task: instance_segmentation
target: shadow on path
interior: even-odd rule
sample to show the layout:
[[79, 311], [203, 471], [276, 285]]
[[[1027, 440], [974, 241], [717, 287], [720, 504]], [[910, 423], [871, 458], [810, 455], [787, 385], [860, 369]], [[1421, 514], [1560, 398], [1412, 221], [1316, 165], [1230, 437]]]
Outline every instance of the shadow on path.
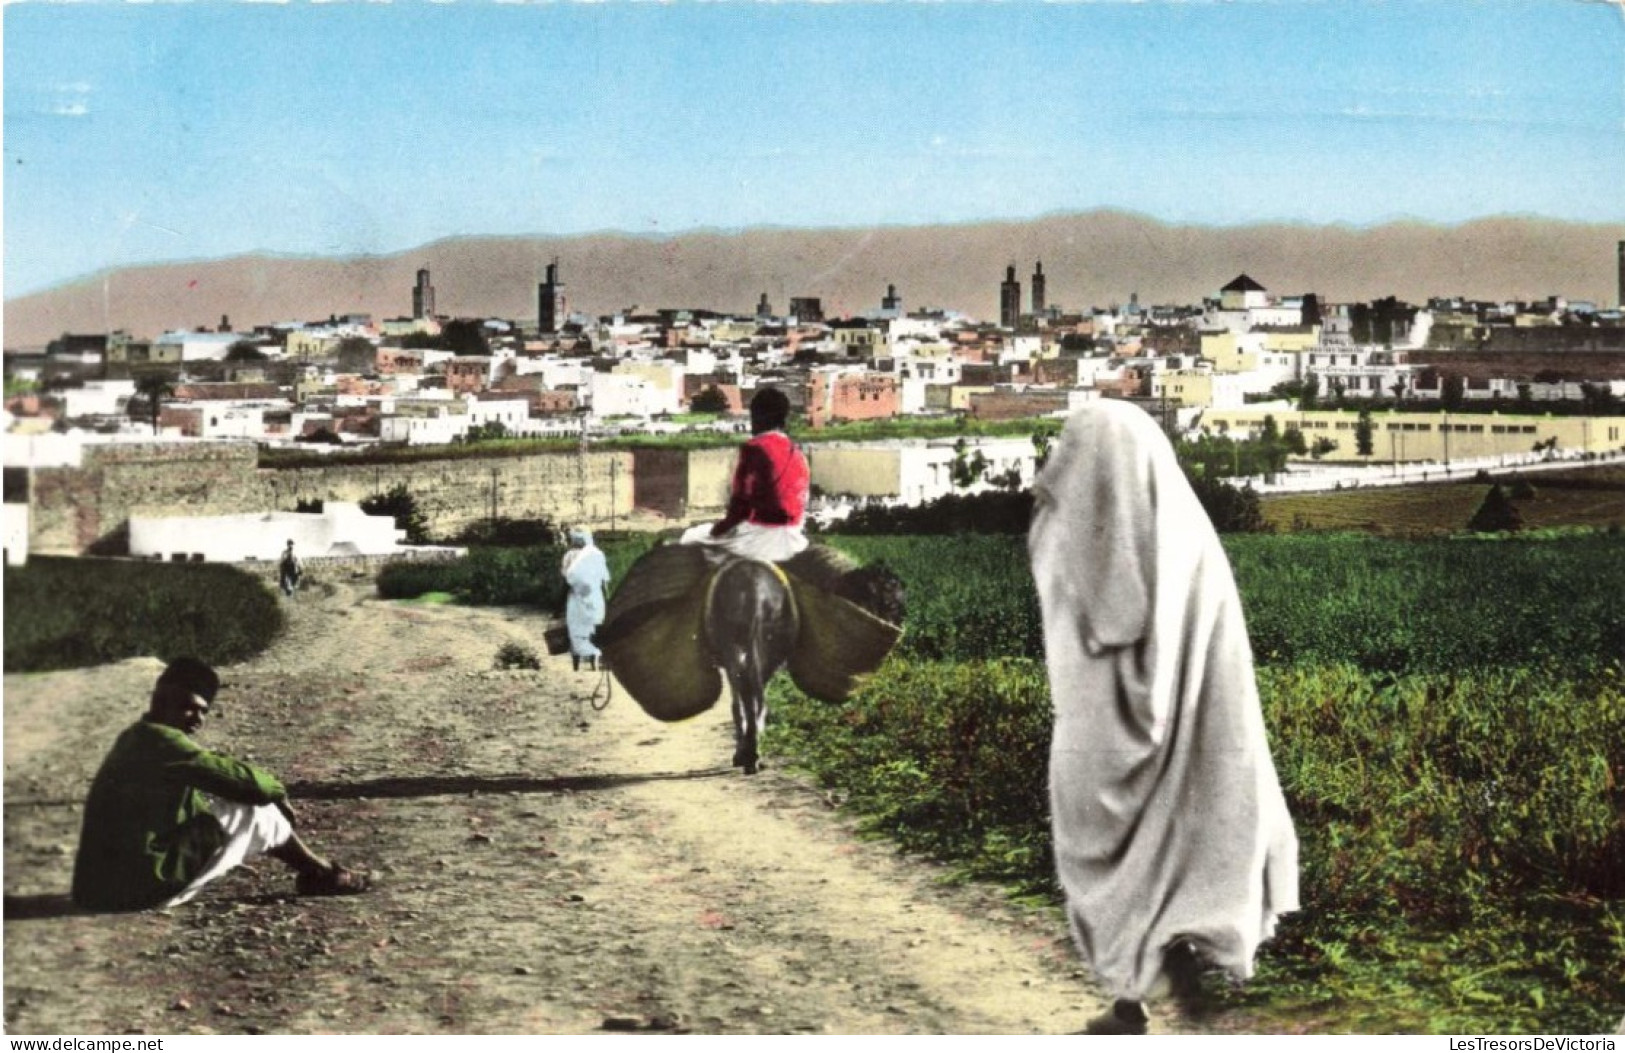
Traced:
[[31, 895], [4, 895], [4, 920], [8, 922], [17, 921], [50, 919], [99, 913], [78, 907], [67, 893], [46, 893]]
[[587, 775], [544, 778], [520, 775], [472, 776], [426, 776], [386, 778], [337, 782], [303, 782], [291, 784], [287, 789], [291, 800], [341, 800], [363, 798], [406, 798], [478, 794], [582, 792], [607, 790], [653, 782], [686, 781], [727, 777], [735, 774], [733, 768], [716, 768], [689, 772]]

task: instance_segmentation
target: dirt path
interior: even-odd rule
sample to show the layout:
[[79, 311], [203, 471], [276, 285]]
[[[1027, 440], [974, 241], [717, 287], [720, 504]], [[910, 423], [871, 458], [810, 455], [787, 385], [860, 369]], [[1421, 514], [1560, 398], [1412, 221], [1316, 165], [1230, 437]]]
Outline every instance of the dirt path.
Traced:
[[376, 870], [374, 893], [338, 900], [295, 900], [287, 873], [271, 862], [230, 876], [173, 913], [86, 917], [66, 904], [81, 799], [96, 765], [118, 730], [138, 716], [158, 665], [150, 661], [5, 680], [5, 1026], [10, 1033], [225, 1032], [585, 1033], [606, 1030], [798, 1033], [1050, 1033], [1076, 1031], [1100, 1004], [1074, 959], [1058, 915], [1016, 909], [991, 890], [942, 886], [933, 868], [858, 837], [807, 782], [774, 767], [749, 780], [724, 767], [732, 749], [723, 706], [683, 726], [654, 723], [622, 694], [600, 713], [583, 701], [596, 680], [554, 657], [541, 672], [494, 672], [493, 655], [508, 639], [539, 647], [543, 622], [535, 613], [381, 603], [366, 582], [336, 582], [304, 592], [291, 607], [290, 631], [260, 659], [231, 668], [204, 743], [264, 763], [291, 784], [310, 841], [342, 861]]

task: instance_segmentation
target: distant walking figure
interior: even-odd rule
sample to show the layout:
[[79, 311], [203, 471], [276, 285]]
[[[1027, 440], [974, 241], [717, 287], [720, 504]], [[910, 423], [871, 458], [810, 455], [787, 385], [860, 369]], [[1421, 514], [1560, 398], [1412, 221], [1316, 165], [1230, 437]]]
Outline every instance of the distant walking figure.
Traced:
[[302, 577], [302, 564], [295, 554], [294, 549], [294, 541], [290, 539], [280, 559], [279, 566], [279, 587], [284, 595], [290, 597], [294, 594]]
[[1145, 1033], [1148, 1021], [1143, 1001], [1165, 993], [1194, 998], [1203, 966], [1216, 966], [1239, 980], [1251, 976], [1256, 947], [1273, 933], [1278, 915], [1297, 909], [1297, 842], [1269, 751], [1240, 602], [1229, 565], [1209, 520], [1184, 478], [1170, 444], [1149, 415], [1130, 404], [1105, 400], [1074, 413], [1035, 484], [1036, 505], [1028, 545], [1041, 604], [1054, 718], [1049, 775], [1055, 855], [1076, 945], [1115, 1001], [1111, 1010], [1088, 1024], [1089, 1033]]
[[604, 620], [608, 585], [610, 578], [606, 557], [602, 550], [595, 546], [591, 533], [584, 528], [576, 527], [568, 532], [569, 548], [562, 560], [561, 571], [569, 591], [566, 604], [566, 626], [569, 636], [573, 667], [579, 671], [582, 658], [588, 659], [590, 668], [596, 669], [600, 650], [593, 639], [594, 632]]

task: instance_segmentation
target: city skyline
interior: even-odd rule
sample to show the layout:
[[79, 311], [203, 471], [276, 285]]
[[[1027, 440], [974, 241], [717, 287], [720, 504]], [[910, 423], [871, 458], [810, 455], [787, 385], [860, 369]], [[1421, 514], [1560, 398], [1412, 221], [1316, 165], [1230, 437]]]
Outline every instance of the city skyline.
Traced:
[[1424, 0], [1384, 4], [1102, 2], [1066, 4], [194, 4], [16, 4], [5, 7], [5, 296], [14, 298], [114, 267], [262, 252], [300, 256], [386, 255], [457, 235], [677, 234], [696, 230], [963, 223], [1110, 208], [1206, 226], [1277, 222], [1366, 226], [1403, 218], [1446, 224], [1506, 213], [1594, 223], [1625, 220], [1625, 14], [1618, 4], [1559, 0], [1537, 4]]

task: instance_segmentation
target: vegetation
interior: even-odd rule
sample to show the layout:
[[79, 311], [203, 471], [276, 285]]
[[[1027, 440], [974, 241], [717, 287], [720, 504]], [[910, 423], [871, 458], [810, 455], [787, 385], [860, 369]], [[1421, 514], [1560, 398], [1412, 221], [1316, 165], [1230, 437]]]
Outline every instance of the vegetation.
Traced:
[[[1270, 528], [1279, 531], [1359, 531], [1404, 537], [1443, 536], [1464, 530], [1490, 487], [1489, 477], [1446, 481], [1441, 470], [1434, 482], [1400, 487], [1364, 487], [1324, 493], [1268, 495], [1261, 499], [1261, 511]], [[1573, 527], [1625, 530], [1625, 465], [1593, 465], [1540, 473], [1538, 488], [1515, 477], [1507, 491], [1527, 531]]]
[[1469, 530], [1480, 533], [1517, 532], [1522, 526], [1521, 517], [1512, 501], [1500, 485], [1491, 485], [1483, 501], [1467, 525]]
[[267, 361], [269, 357], [259, 344], [250, 339], [241, 339], [232, 343], [224, 356], [224, 361], [230, 363]]
[[[387, 599], [413, 599], [432, 592], [450, 593], [458, 602], [475, 605], [533, 607], [552, 614], [563, 614], [566, 591], [559, 568], [566, 548], [556, 541], [546, 544], [472, 548], [465, 558], [442, 562], [398, 562], [385, 565], [377, 580], [378, 595]], [[619, 581], [634, 560], [656, 542], [653, 535], [632, 536], [615, 543], [603, 542], [613, 581]]]
[[[1274, 756], [1302, 839], [1302, 912], [1291, 916], [1262, 956], [1258, 981], [1226, 1000], [1243, 1012], [1313, 1013], [1327, 1029], [1483, 1032], [1611, 1030], [1625, 987], [1625, 824], [1619, 820], [1625, 774], [1625, 618], [1617, 604], [1625, 579], [1614, 538], [1594, 535], [1539, 542], [1388, 541], [1358, 537], [1234, 537], [1226, 540], [1248, 615]], [[772, 743], [845, 795], [874, 831], [1031, 892], [1053, 896], [1044, 779], [1050, 720], [1035, 599], [1018, 539], [984, 538], [839, 538], [837, 543], [863, 558], [885, 558], [909, 586], [910, 620], [901, 649], [852, 703], [829, 707], [777, 683]]]
[[163, 402], [175, 392], [176, 376], [163, 372], [143, 373], [135, 382], [136, 398], [131, 399], [127, 411], [133, 416], [140, 411], [150, 422], [154, 436], [158, 433], [160, 416]]
[[[1033, 503], [1031, 491], [1018, 489], [1019, 480], [995, 479], [1001, 489], [973, 494], [951, 493], [916, 507], [864, 504], [828, 529], [828, 533], [850, 535], [929, 535], [968, 533], [1024, 533], [1030, 525]], [[1272, 529], [1262, 514], [1259, 495], [1249, 487], [1238, 488], [1223, 479], [1197, 476], [1189, 480], [1197, 497], [1219, 533], [1258, 532]], [[957, 458], [952, 468], [957, 486], [960, 472], [975, 464]]]
[[347, 336], [339, 340], [333, 352], [333, 357], [336, 366], [341, 372], [369, 374], [375, 372], [377, 353], [375, 345], [367, 338], [360, 336]]
[[263, 650], [283, 627], [283, 615], [276, 598], [263, 581], [236, 568], [215, 564], [170, 564], [35, 556], [23, 567], [7, 567], [4, 572], [5, 672], [30, 672], [79, 667], [150, 655], [165, 661], [188, 654], [216, 664], [238, 662]]
[[729, 403], [726, 395], [715, 385], [708, 385], [693, 397], [690, 403], [690, 411], [697, 414], [726, 414], [729, 410]]
[[410, 544], [427, 544], [429, 540], [426, 518], [418, 507], [416, 499], [404, 483], [399, 483], [386, 492], [363, 499], [359, 504], [360, 510], [369, 515], [388, 514], [394, 516], [396, 528], [405, 531], [405, 540]]
[[538, 670], [542, 668], [541, 658], [534, 649], [520, 643], [509, 641], [499, 648], [494, 661], [494, 669], [519, 669]]

